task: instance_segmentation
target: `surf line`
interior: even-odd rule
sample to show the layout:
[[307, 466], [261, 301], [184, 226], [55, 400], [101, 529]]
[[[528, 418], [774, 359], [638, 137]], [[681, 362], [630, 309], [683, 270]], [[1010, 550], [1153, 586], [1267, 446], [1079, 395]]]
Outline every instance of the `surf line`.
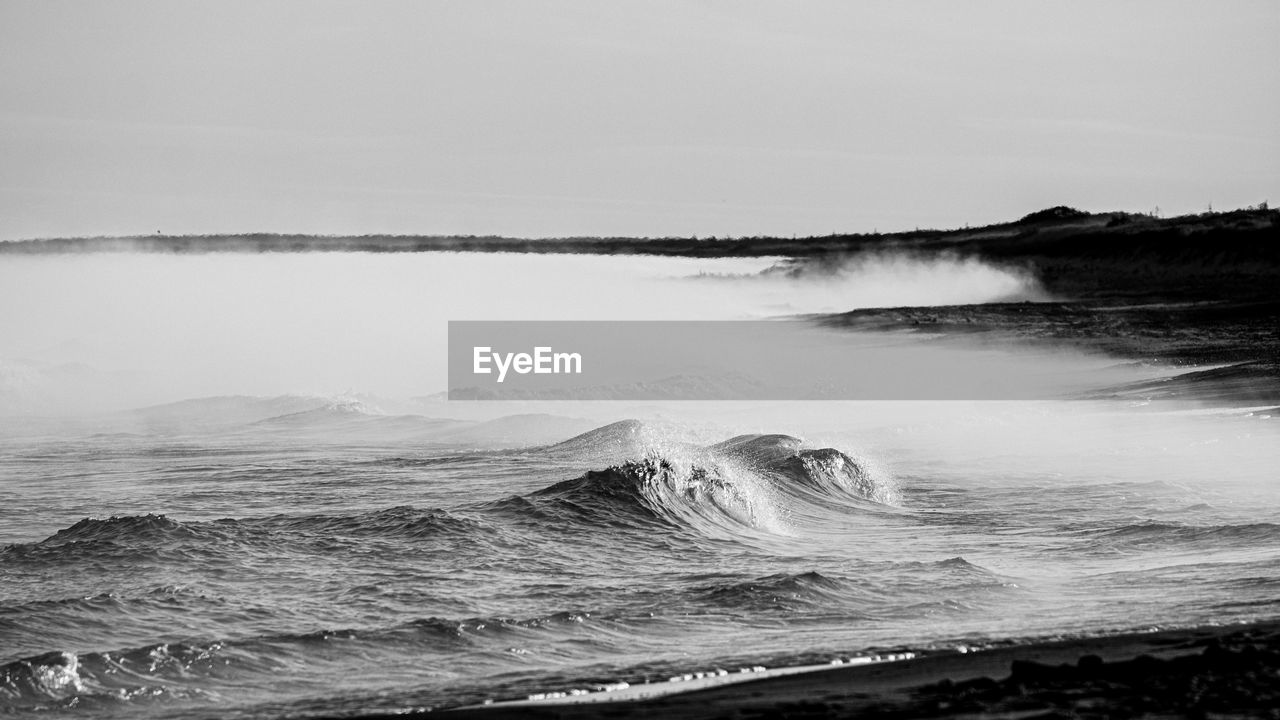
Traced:
[[620, 682], [596, 686], [592, 689], [578, 688], [565, 691], [538, 693], [516, 700], [486, 700], [481, 703], [452, 709], [452, 711], [464, 711], [488, 708], [513, 708], [543, 705], [547, 706], [640, 701], [680, 694], [715, 687], [784, 676], [821, 672], [839, 666], [868, 665], [904, 661], [919, 657], [914, 651], [833, 659], [829, 663], [771, 668], [760, 666], [744, 667], [735, 672], [719, 669], [673, 676], [666, 682], [635, 684]]
[[489, 366], [490, 361], [497, 370], [497, 382], [502, 383], [510, 369], [519, 374], [582, 374], [582, 357], [580, 353], [554, 352], [550, 346], [538, 346], [533, 349], [533, 353], [508, 353], [494, 352], [492, 348], [487, 346], [475, 346], [473, 350], [473, 373], [478, 374], [491, 374], [494, 369]]

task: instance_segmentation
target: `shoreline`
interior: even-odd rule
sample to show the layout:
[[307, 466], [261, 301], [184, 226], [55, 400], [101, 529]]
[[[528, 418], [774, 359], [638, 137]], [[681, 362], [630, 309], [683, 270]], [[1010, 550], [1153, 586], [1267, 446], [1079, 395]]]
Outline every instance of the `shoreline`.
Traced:
[[959, 342], [1039, 349], [1096, 352], [1125, 361], [1162, 366], [1179, 371], [1172, 377], [1096, 389], [1083, 399], [1117, 399], [1129, 401], [1180, 400], [1220, 406], [1272, 406], [1280, 403], [1280, 334], [1275, 330], [1280, 311], [1280, 299], [1235, 300], [1228, 297], [1213, 301], [1172, 303], [1159, 301], [1121, 303], [1116, 296], [1088, 300], [943, 306], [858, 309], [844, 313], [806, 316], [809, 321], [831, 330], [857, 332], [922, 333], [933, 336], [932, 342]]
[[1016, 220], [979, 227], [878, 233], [847, 233], [802, 237], [566, 237], [535, 239], [494, 236], [430, 235], [324, 235], [254, 233], [53, 238], [0, 241], [0, 256], [142, 253], [197, 255], [216, 253], [402, 253], [461, 252], [535, 254], [636, 255], [685, 258], [782, 258], [776, 271], [797, 277], [835, 273], [851, 257], [885, 253], [897, 256], [970, 258], [1034, 274], [1054, 297], [1085, 299], [1110, 298], [1137, 301], [1165, 300], [1276, 299], [1275, 282], [1280, 279], [1280, 209], [1254, 208], [1163, 218], [1129, 212], [1086, 212], [1058, 206]]
[[609, 693], [509, 702], [442, 710], [444, 716], [482, 720], [522, 718], [664, 717], [673, 720], [746, 717], [835, 718], [856, 717], [898, 718], [971, 716], [1024, 717], [1129, 716], [1160, 712], [1178, 717], [1218, 713], [1270, 717], [1280, 708], [1280, 618], [1247, 624], [1159, 630], [1001, 646], [968, 652], [943, 651], [882, 662], [772, 669], [731, 684], [679, 687], [656, 697]]

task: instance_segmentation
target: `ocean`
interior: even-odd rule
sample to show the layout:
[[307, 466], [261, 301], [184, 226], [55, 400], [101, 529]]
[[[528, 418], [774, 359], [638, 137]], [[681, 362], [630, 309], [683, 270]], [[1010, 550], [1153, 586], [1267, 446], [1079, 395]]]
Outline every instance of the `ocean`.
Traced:
[[[138, 299], [162, 297], [166, 323], [183, 316], [231, 351], [206, 367], [178, 347], [158, 356], [141, 310], [112, 313], [110, 358], [161, 358], [159, 376], [116, 365], [85, 409], [35, 382], [9, 394], [14, 410], [0, 422], [0, 711], [22, 717], [191, 718], [315, 717], [451, 707], [618, 684], [662, 683], [685, 674], [818, 663], [886, 653], [981, 648], [1047, 639], [1244, 622], [1275, 617], [1280, 601], [1280, 429], [1266, 409], [1108, 399], [999, 402], [593, 402], [457, 403], [374, 382], [413, 375], [394, 338], [436, 350], [449, 309], [427, 303], [457, 289], [421, 285], [390, 258], [356, 257], [358, 271], [336, 286], [337, 258], [143, 258], [170, 271], [162, 280], [140, 269]], [[598, 262], [648, 288], [717, 284], [698, 311], [716, 318], [736, 313], [763, 294], [747, 271], [726, 281], [724, 266], [579, 258], [566, 266], [601, 294]], [[376, 308], [397, 292], [412, 293], [431, 321], [372, 316], [359, 341], [323, 330], [348, 321], [313, 307], [337, 287]], [[123, 265], [119, 257], [46, 262], [49, 295]], [[234, 276], [270, 277], [283, 262], [308, 278], [247, 286], [267, 295], [232, 300], [182, 281], [183, 272], [228, 289]], [[102, 321], [48, 309], [46, 325], [81, 331], [78, 352], [108, 358], [87, 328]], [[350, 376], [356, 392], [303, 393], [281, 381], [292, 367], [312, 379]], [[656, 311], [620, 292], [590, 312], [632, 317]], [[449, 262], [520, 265], [513, 257], [420, 259], [443, 280], [458, 268]], [[245, 343], [276, 328], [293, 339], [258, 357]], [[520, 300], [549, 315], [571, 306], [580, 283], [559, 298]], [[243, 315], [257, 301], [288, 296], [306, 315], [269, 305], [255, 322]], [[800, 312], [839, 306], [839, 286], [825, 286]], [[925, 268], [920, 285], [937, 289], [936, 274], [973, 270]], [[958, 302], [977, 291], [962, 281]]]

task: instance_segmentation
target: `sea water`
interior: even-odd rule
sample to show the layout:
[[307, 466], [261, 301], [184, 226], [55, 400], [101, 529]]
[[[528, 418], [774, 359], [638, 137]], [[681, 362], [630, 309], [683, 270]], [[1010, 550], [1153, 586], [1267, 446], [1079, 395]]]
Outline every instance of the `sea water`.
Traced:
[[[6, 415], [0, 423], [0, 709], [99, 717], [298, 717], [452, 706], [751, 667], [796, 665], [880, 653], [978, 647], [996, 643], [1274, 618], [1280, 596], [1280, 432], [1268, 409], [1071, 400], [1008, 402], [697, 402], [451, 403], [438, 399], [439, 375], [411, 368], [443, 354], [440, 323], [455, 311], [496, 320], [514, 306], [471, 304], [459, 278], [538, 269], [509, 292], [560, 283], [523, 302], [525, 316], [668, 317], [684, 308], [701, 317], [769, 316], [785, 297], [792, 312], [839, 309], [840, 282], [815, 290], [757, 275], [773, 261], [700, 262], [594, 258], [332, 256], [48, 257], [2, 269], [29, 281], [6, 311]], [[896, 268], [897, 289], [919, 276], [918, 303], [977, 302], [1035, 290], [994, 268]], [[59, 301], [118, 283], [130, 286], [120, 304], [105, 309]], [[225, 346], [224, 366], [199, 360], [205, 347], [166, 347], [187, 335]], [[981, 275], [936, 298], [937, 272]], [[879, 281], [866, 275], [846, 287], [850, 307], [878, 302], [854, 288]], [[648, 306], [621, 292], [646, 290], [660, 298]], [[311, 392], [307, 383], [346, 382], [332, 393]], [[18, 311], [41, 319], [37, 328], [21, 329]]]

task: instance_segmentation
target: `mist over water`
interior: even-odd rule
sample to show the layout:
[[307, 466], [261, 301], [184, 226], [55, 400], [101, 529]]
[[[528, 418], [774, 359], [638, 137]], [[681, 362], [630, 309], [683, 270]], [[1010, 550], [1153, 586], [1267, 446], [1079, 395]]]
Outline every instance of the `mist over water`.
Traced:
[[20, 479], [0, 520], [0, 563], [6, 582], [0, 605], [0, 707], [40, 717], [39, 707], [83, 717], [200, 718], [232, 709], [246, 717], [315, 716], [460, 704], [621, 681], [635, 683], [714, 668], [809, 663], [891, 648], [929, 650], [1011, 640], [1259, 619], [1274, 611], [1280, 500], [1270, 475], [1280, 458], [1279, 426], [1260, 412], [1140, 409], [1112, 403], [551, 403], [506, 409], [561, 413], [453, 423], [370, 414], [356, 407], [299, 410], [292, 400], [203, 400], [168, 411], [188, 422], [127, 431], [0, 439], [0, 474]]
[[1051, 299], [1028, 269], [997, 266], [974, 257], [962, 257], [954, 254], [924, 255], [906, 251], [878, 251], [848, 255], [810, 264], [801, 263], [790, 275], [791, 282], [780, 282], [767, 290], [781, 313], [840, 312], [861, 308], [957, 305], [998, 302], [1042, 301]]
[[202, 396], [360, 393], [401, 399], [438, 392], [446, 388], [444, 343], [448, 320], [733, 320], [880, 306], [955, 304], [1042, 298], [1035, 281], [1026, 274], [958, 258], [925, 259], [880, 255], [851, 261], [824, 277], [798, 278], [769, 270], [777, 259], [713, 259], [441, 253], [407, 254], [95, 255], [2, 258], [0, 266], [0, 390], [5, 414], [60, 414], [125, 408]]
[[[624, 257], [463, 255], [103, 256], [8, 259], [0, 264], [0, 399], [0, 484], [0, 713], [104, 718], [321, 717], [461, 704], [745, 666], [816, 663], [893, 649], [924, 651], [1144, 628], [1230, 623], [1274, 617], [1278, 595], [1280, 426], [1264, 408], [1204, 408], [1113, 400], [993, 402], [451, 402], [413, 397], [443, 389], [446, 322], [464, 319], [736, 319], [891, 305], [1037, 299], [1040, 291], [1026, 275], [969, 261], [876, 256], [797, 276], [771, 259], [712, 261]], [[904, 348], [948, 361], [935, 383], [968, 373], [1005, 382], [1052, 373], [1087, 387], [1133, 373], [1131, 364], [1100, 356], [932, 346], [927, 336], [855, 336], [832, 330], [823, 349]]]

